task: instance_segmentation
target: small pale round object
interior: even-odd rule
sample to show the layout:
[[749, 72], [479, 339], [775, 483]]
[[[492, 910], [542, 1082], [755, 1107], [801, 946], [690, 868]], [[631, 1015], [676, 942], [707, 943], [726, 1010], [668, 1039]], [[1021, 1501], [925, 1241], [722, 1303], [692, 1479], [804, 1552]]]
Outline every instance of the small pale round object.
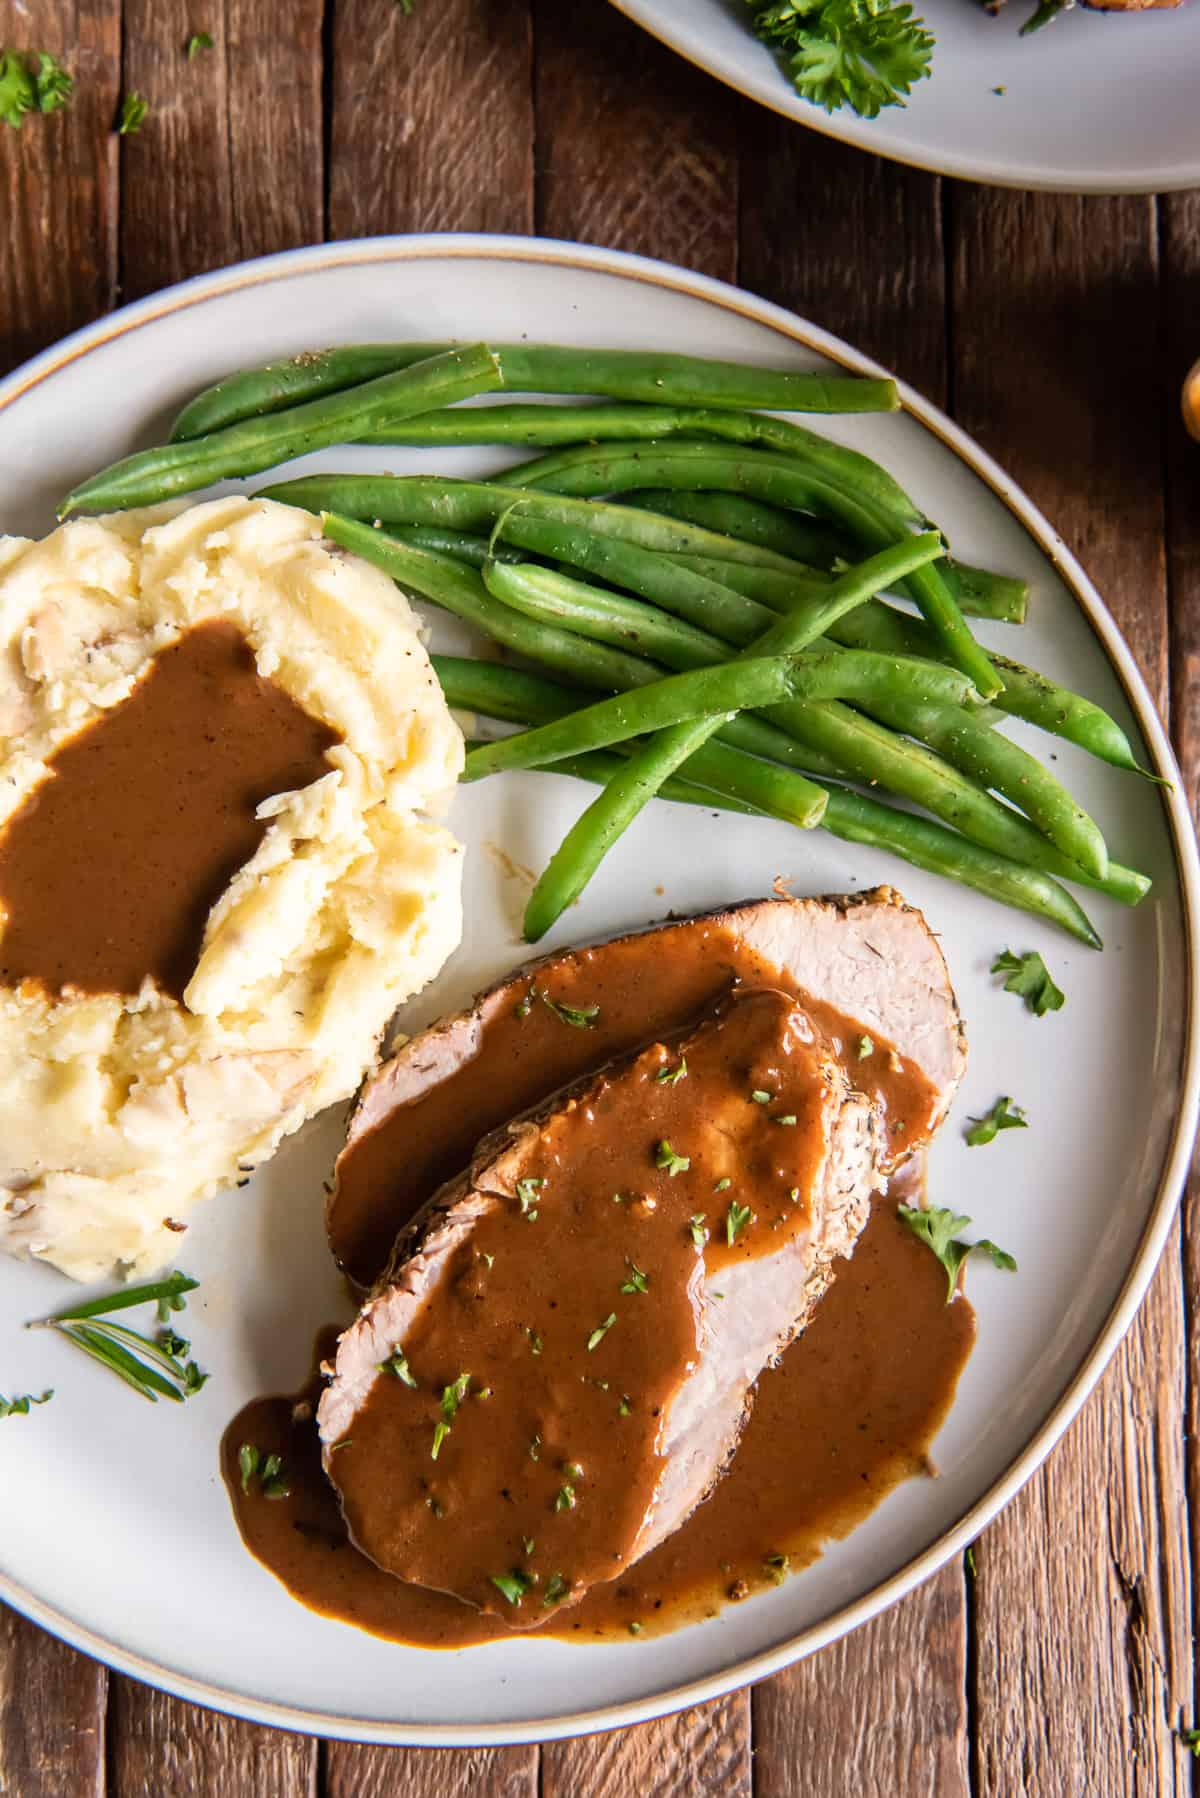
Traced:
[[1185, 426], [1193, 438], [1200, 441], [1200, 359], [1198, 359], [1185, 379], [1182, 392], [1182, 412]]
[[161, 651], [211, 619], [234, 624], [253, 654], [257, 671], [340, 738], [327, 753], [328, 771], [300, 790], [272, 795], [257, 808], [264, 835], [209, 910], [197, 960], [180, 1001], [147, 976], [138, 994], [50, 992], [33, 981], [0, 989], [0, 1250], [45, 1260], [80, 1280], [151, 1271], [176, 1257], [184, 1240], [178, 1225], [198, 1201], [234, 1184], [310, 1117], [355, 1091], [397, 1006], [430, 981], [461, 940], [461, 847], [436, 819], [462, 769], [463, 747], [406, 601], [381, 572], [323, 542], [319, 521], [296, 507], [234, 497], [66, 523], [41, 542], [0, 536], [0, 829], [45, 778], [55, 751], [129, 695]]

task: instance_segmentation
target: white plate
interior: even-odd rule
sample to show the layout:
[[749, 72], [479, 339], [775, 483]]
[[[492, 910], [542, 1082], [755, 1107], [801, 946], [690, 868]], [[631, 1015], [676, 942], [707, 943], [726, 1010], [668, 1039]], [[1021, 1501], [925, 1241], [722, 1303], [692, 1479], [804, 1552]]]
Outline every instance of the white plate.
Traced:
[[[65, 1344], [18, 1326], [66, 1302], [65, 1282], [45, 1267], [0, 1264], [0, 1391], [57, 1389], [52, 1405], [0, 1426], [0, 1594], [75, 1644], [180, 1694], [272, 1723], [350, 1737], [446, 1744], [543, 1738], [643, 1719], [763, 1676], [879, 1611], [961, 1549], [1040, 1462], [1093, 1385], [1131, 1317], [1159, 1255], [1181, 1182], [1197, 1107], [1192, 944], [1197, 888], [1195, 850], [1184, 802], [1058, 746], [1059, 767], [1126, 857], [1155, 875], [1155, 894], [1134, 914], [1102, 901], [1091, 907], [1110, 945], [1102, 956], [982, 898], [816, 832], [658, 806], [624, 839], [556, 940], [577, 940], [768, 890], [780, 871], [809, 893], [896, 880], [941, 933], [974, 1046], [963, 1095], [932, 1161], [932, 1198], [962, 1207], [1018, 1256], [1018, 1276], [971, 1267], [980, 1340], [935, 1451], [942, 1478], [905, 1484], [855, 1533], [802, 1575], [671, 1638], [588, 1648], [530, 1638], [451, 1655], [405, 1649], [305, 1611], [241, 1547], [216, 1468], [221, 1428], [250, 1394], [298, 1384], [316, 1325], [339, 1313], [341, 1294], [321, 1236], [321, 1187], [339, 1135], [336, 1117], [316, 1121], [246, 1190], [211, 1203], [189, 1236], [184, 1265], [203, 1280], [187, 1324], [212, 1381], [187, 1407], [148, 1407]], [[367, 241], [296, 252], [199, 279], [102, 321], [29, 365], [0, 388], [0, 516], [9, 529], [42, 531], [75, 478], [156, 435], [185, 396], [228, 369], [331, 341], [489, 336], [676, 349], [798, 365], [871, 366], [849, 349], [784, 312], [701, 277], [606, 251], [511, 239], [432, 237]], [[1035, 596], [1021, 652], [1114, 710], [1161, 771], [1174, 766], [1138, 674], [1099, 599], [1043, 521], [993, 464], [933, 409], [906, 393], [906, 413], [837, 423], [837, 435], [878, 452], [971, 559], [1030, 576]], [[462, 791], [451, 821], [469, 846], [465, 945], [411, 1015], [419, 1023], [524, 956], [516, 930], [522, 896], [501, 873], [490, 844], [539, 866], [583, 800], [575, 783], [526, 775]], [[1037, 1021], [987, 977], [989, 958], [1004, 945], [1042, 950], [1068, 996], [1063, 1013]], [[964, 1149], [959, 1124], [1004, 1091], [1027, 1104], [1032, 1126], [979, 1153]], [[331, 465], [487, 469], [501, 455], [362, 452], [331, 455]]]
[[1186, 0], [1179, 10], [1117, 15], [1076, 10], [1025, 39], [1018, 32], [1036, 0], [1010, 0], [995, 18], [976, 0], [914, 0], [914, 8], [937, 37], [932, 76], [917, 84], [905, 108], [888, 108], [873, 122], [845, 110], [831, 115], [799, 97], [772, 53], [747, 30], [743, 0], [612, 0], [619, 9], [686, 58], [746, 95], [825, 134], [910, 165], [981, 182], [1053, 191], [1150, 193], [1200, 184], [1200, 0]]

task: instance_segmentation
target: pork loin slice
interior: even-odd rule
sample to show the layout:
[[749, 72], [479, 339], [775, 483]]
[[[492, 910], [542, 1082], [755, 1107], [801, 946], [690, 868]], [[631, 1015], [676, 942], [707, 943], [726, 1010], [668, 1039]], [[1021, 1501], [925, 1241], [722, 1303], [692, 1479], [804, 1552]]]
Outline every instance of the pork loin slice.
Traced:
[[[603, 1063], [686, 1024], [741, 981], [774, 983], [840, 1011], [882, 1049], [894, 1050], [923, 1074], [932, 1088], [923, 1116], [900, 1119], [906, 1131], [890, 1131], [883, 1158], [919, 1147], [941, 1124], [965, 1065], [965, 1047], [950, 981], [939, 946], [921, 915], [889, 887], [827, 899], [767, 898], [543, 958], [505, 977], [465, 1009], [411, 1038], [366, 1082], [351, 1121], [326, 1213], [330, 1246], [338, 1262], [363, 1289], [378, 1280], [400, 1231], [439, 1186], [462, 1170], [482, 1136]], [[540, 992], [581, 1009], [600, 1008], [586, 1029], [565, 1023], [537, 997]]]
[[733, 999], [681, 1040], [641, 1051], [481, 1144], [470, 1170], [445, 1188], [399, 1244], [385, 1281], [339, 1344], [333, 1378], [318, 1407], [325, 1462], [357, 1547], [397, 1577], [447, 1591], [520, 1627], [533, 1627], [648, 1552], [679, 1526], [706, 1494], [736, 1446], [755, 1379], [798, 1333], [864, 1225], [880, 1171], [877, 1106], [856, 1092], [822, 1030], [792, 995], [761, 989]]

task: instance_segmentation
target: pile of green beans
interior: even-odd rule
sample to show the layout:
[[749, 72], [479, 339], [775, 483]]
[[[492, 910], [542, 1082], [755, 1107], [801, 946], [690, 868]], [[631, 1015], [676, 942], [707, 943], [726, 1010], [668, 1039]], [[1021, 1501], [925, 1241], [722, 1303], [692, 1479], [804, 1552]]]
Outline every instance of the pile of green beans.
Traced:
[[[326, 446], [506, 446], [547, 452], [482, 481], [361, 473], [274, 480], [258, 496], [320, 512], [327, 538], [379, 566], [401, 586], [462, 618], [526, 665], [511, 667], [439, 655], [434, 663], [451, 705], [522, 727], [517, 734], [470, 745], [466, 779], [522, 767], [572, 774], [601, 788], [539, 878], [526, 915], [526, 936], [538, 939], [570, 904], [637, 813], [653, 796], [773, 818], [873, 846], [1051, 921], [1095, 948], [1101, 938], [1064, 881], [1136, 905], [1150, 884], [1111, 856], [1100, 828], [1044, 763], [996, 728], [1009, 715], [1072, 743], [1116, 768], [1143, 774], [1125, 732], [1102, 708], [1008, 656], [990, 655], [973, 637], [968, 617], [1021, 624], [1029, 598], [1025, 581], [956, 561], [913, 497], [875, 460], [781, 414], [890, 411], [900, 404], [894, 383], [881, 378], [776, 369], [663, 353], [518, 344], [396, 343], [337, 347], [235, 374], [196, 396], [178, 415], [167, 444], [129, 456], [77, 486], [59, 515], [146, 505], [261, 472]], [[554, 406], [510, 395], [563, 395]]]

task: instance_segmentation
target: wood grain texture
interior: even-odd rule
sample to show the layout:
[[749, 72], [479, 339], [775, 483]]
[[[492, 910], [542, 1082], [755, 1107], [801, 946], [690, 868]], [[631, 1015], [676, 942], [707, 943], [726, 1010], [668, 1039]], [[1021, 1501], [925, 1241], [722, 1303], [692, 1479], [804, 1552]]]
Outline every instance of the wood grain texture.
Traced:
[[755, 1798], [841, 1798], [849, 1791], [866, 1798], [931, 1793], [940, 1798], [965, 1798], [969, 1791], [966, 1680], [966, 1622], [962, 1566], [955, 1563], [878, 1619], [754, 1689]]
[[456, 1750], [423, 1750], [330, 1743], [326, 1745], [322, 1798], [433, 1798], [526, 1798], [538, 1798], [538, 1747]]
[[532, 215], [531, 40], [528, 0], [446, 0], [436, 8], [436, 20], [407, 15], [393, 0], [355, 0], [337, 5], [334, 13], [328, 235], [334, 239], [385, 232], [442, 231], [526, 232]]
[[537, 119], [537, 229], [541, 235], [579, 240], [668, 260], [729, 281], [735, 277], [738, 168], [735, 123], [742, 104], [727, 90], [663, 48], [610, 8], [565, 6], [557, 0], [536, 0], [535, 94]]
[[[1185, 1347], [1179, 1237], [1176, 1231], [1133, 1330], [1104, 1383], [1053, 1456], [977, 1547], [975, 1713], [979, 1793], [1164, 1793], [1190, 1791], [1190, 1775], [1172, 1732], [1191, 1699], [1192, 1668], [1183, 1455]], [[956, 188], [951, 212], [956, 411], [1046, 510], [1108, 599], [1160, 706], [1166, 711], [1168, 641], [1163, 543], [1162, 423], [1157, 240], [1152, 202], [1023, 196]], [[1109, 382], [1100, 346], [1119, 351], [1119, 389]]]
[[551, 1743], [543, 1745], [541, 1798], [672, 1798], [750, 1798], [752, 1787], [748, 1694], [737, 1693], [702, 1707], [692, 1708], [662, 1720], [601, 1736]]
[[100, 1798], [104, 1791], [104, 1733], [107, 1678], [105, 1669], [47, 1634], [6, 1607], [0, 1606], [0, 1798]]
[[28, 115], [19, 130], [5, 126], [0, 134], [0, 216], [4, 221], [5, 254], [0, 262], [0, 367], [11, 367], [109, 308], [116, 283], [117, 201], [117, 151], [111, 128], [119, 81], [121, 0], [26, 0], [4, 22], [3, 43], [26, 52], [48, 51], [61, 56], [76, 81], [72, 107], [46, 116]]
[[[289, 0], [285, 29], [273, 0], [214, 0], [200, 11], [187, 0], [125, 0], [124, 91], [141, 93], [150, 108], [139, 132], [121, 139], [121, 296], [127, 300], [215, 267], [321, 239], [323, 225], [322, 0]], [[215, 44], [189, 61], [184, 49], [200, 18]]]
[[161, 1794], [163, 1798], [317, 1798], [318, 1744], [311, 1739], [236, 1720], [189, 1704], [126, 1679], [114, 1679], [108, 1722], [108, 1779], [104, 1798], [146, 1798], [146, 1794]]

